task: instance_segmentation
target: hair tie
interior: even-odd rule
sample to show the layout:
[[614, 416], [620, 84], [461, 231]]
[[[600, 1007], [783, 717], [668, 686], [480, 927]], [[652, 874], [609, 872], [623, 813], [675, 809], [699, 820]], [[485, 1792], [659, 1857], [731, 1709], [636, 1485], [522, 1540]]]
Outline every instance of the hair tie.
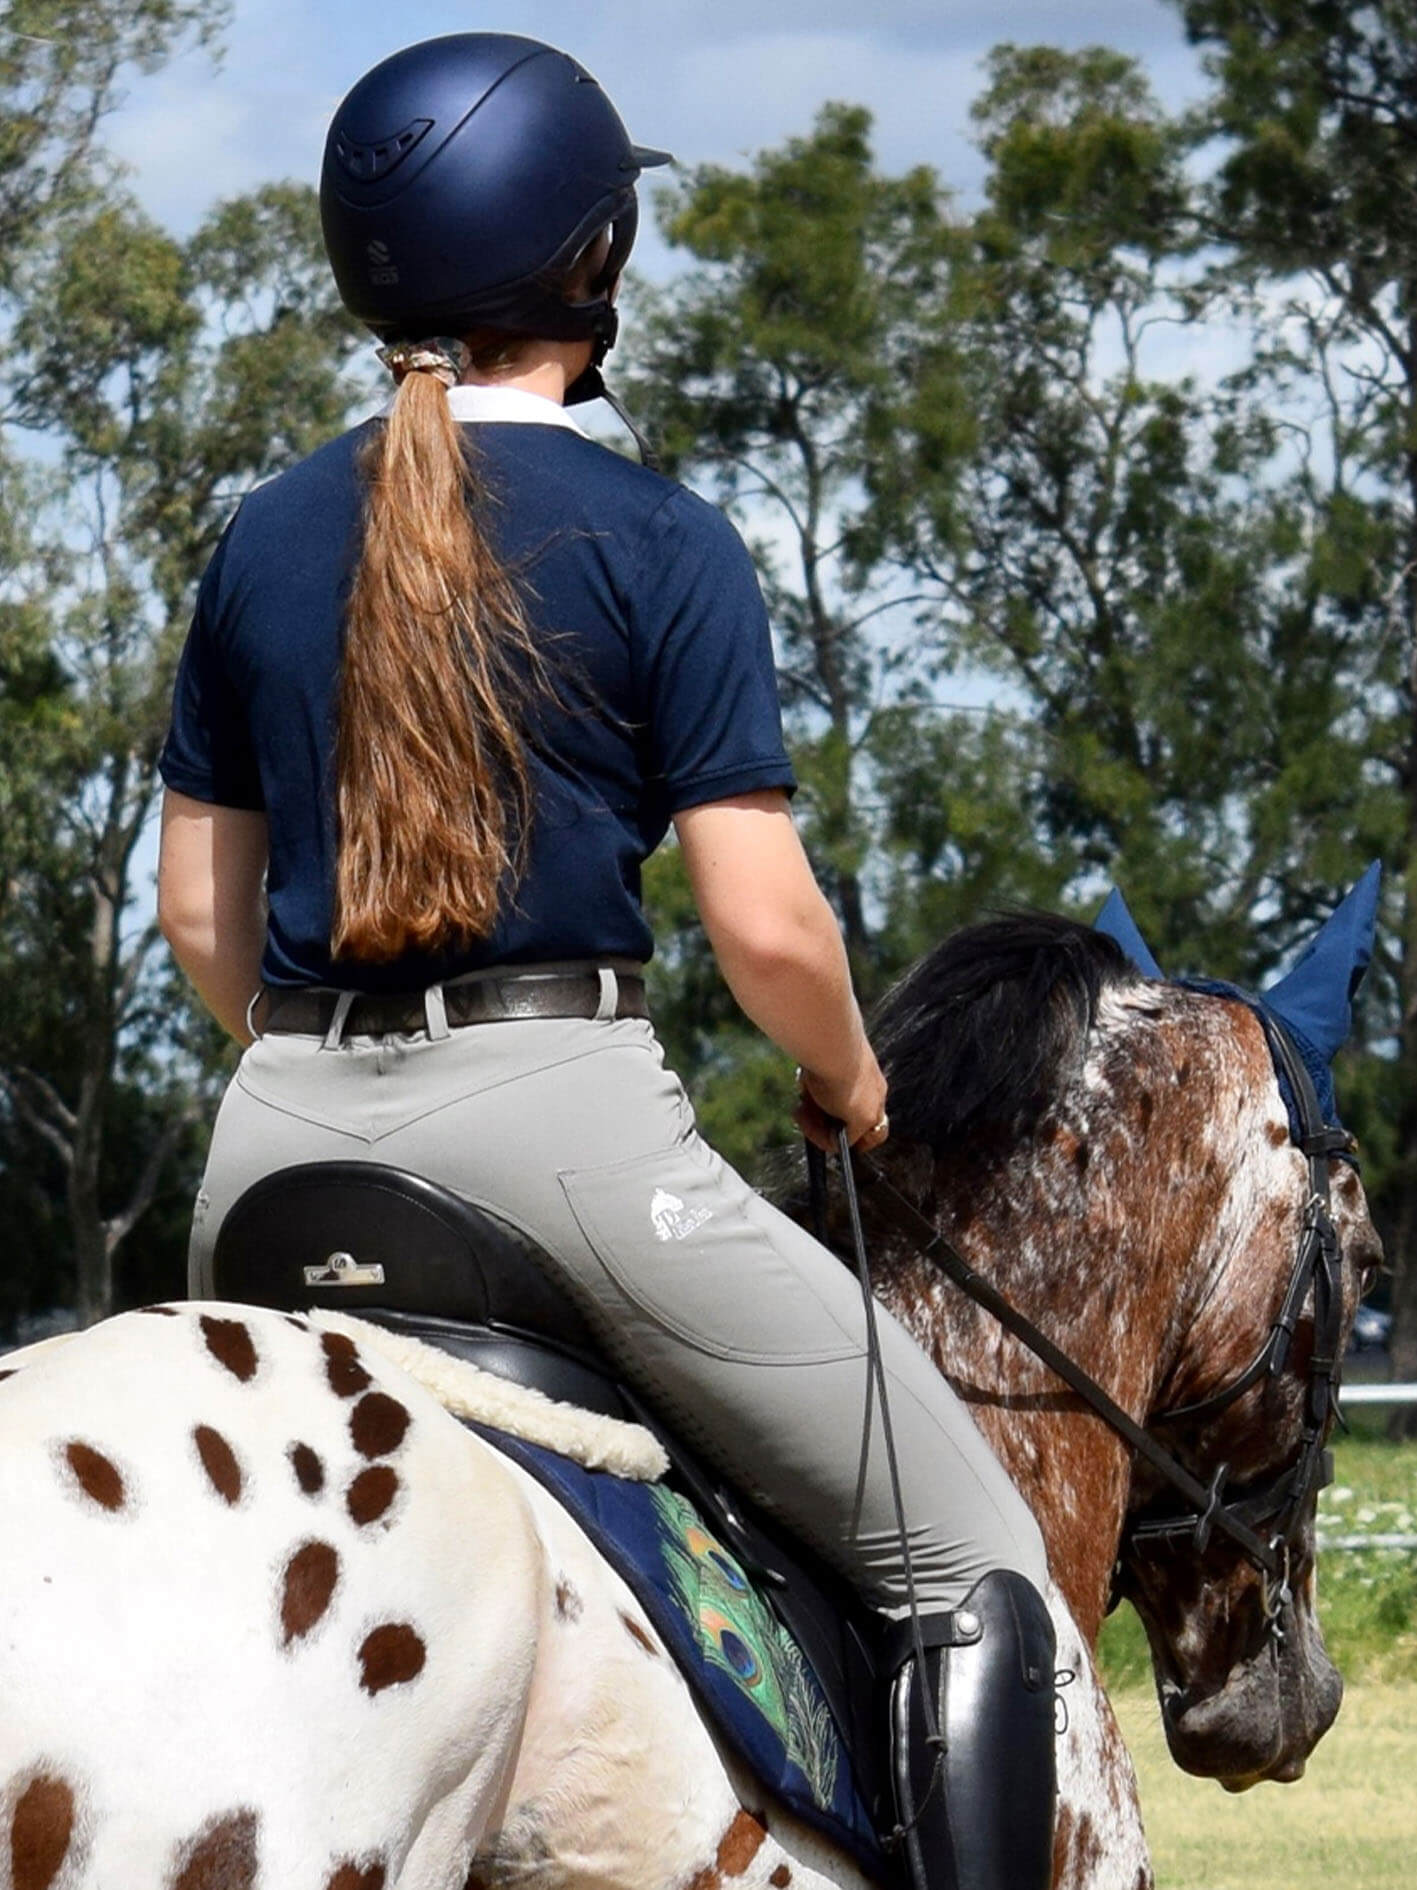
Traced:
[[427, 372], [450, 388], [458, 383], [471, 361], [471, 353], [464, 342], [455, 337], [435, 336], [412, 342], [396, 343], [378, 350], [378, 358], [391, 372], [397, 385], [411, 372]]

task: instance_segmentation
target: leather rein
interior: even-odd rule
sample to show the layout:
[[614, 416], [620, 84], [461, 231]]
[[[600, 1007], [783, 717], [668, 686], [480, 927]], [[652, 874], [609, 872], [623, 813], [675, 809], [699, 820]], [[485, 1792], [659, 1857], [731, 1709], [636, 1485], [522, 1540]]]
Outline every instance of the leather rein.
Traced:
[[1217, 1532], [1233, 1541], [1264, 1578], [1266, 1615], [1275, 1631], [1289, 1595], [1290, 1551], [1318, 1490], [1332, 1480], [1332, 1457], [1324, 1443], [1337, 1410], [1343, 1301], [1340, 1246], [1330, 1211], [1330, 1161], [1354, 1148], [1346, 1131], [1326, 1125], [1309, 1073], [1282, 1024], [1268, 1015], [1261, 1017], [1276, 1062], [1297, 1104], [1300, 1132], [1293, 1139], [1307, 1160], [1308, 1189], [1296, 1258], [1278, 1314], [1252, 1360], [1228, 1385], [1210, 1397], [1152, 1417], [1156, 1427], [1206, 1420], [1227, 1408], [1262, 1379], [1273, 1383], [1284, 1369], [1301, 1313], [1312, 1291], [1314, 1303], [1314, 1341], [1309, 1360], [1299, 1454], [1293, 1464], [1267, 1481], [1227, 1498], [1228, 1465], [1222, 1463], [1205, 1483], [1129, 1415], [1097, 1382], [977, 1271], [893, 1183], [873, 1156], [857, 1155], [853, 1161], [881, 1217], [1055, 1373], [1182, 1498], [1186, 1508], [1177, 1514], [1136, 1518], [1126, 1528], [1121, 1549], [1149, 1541], [1186, 1539], [1199, 1555]]

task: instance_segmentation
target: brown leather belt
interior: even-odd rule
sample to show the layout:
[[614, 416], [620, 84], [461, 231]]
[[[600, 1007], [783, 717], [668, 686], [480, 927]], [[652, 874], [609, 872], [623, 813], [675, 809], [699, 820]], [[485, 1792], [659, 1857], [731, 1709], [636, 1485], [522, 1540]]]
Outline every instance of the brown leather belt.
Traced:
[[[540, 1018], [594, 1018], [601, 1004], [601, 978], [596, 968], [578, 972], [510, 974], [502, 977], [477, 974], [441, 985], [448, 1026], [454, 1028], [483, 1023]], [[324, 986], [289, 989], [264, 986], [255, 1019], [260, 1033], [325, 1035], [333, 1024], [342, 992]], [[343, 1036], [374, 1036], [422, 1031], [428, 1027], [424, 993], [356, 994], [342, 1022]], [[616, 1018], [648, 1018], [649, 1012], [642, 975], [616, 971]]]

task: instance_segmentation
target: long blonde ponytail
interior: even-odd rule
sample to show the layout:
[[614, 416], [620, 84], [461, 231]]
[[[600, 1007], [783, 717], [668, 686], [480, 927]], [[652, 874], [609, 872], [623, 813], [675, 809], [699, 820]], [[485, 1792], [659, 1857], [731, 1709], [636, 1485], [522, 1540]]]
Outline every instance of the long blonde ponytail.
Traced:
[[366, 489], [362, 546], [346, 609], [336, 751], [337, 857], [332, 948], [335, 958], [385, 962], [411, 950], [434, 950], [487, 936], [493, 929], [504, 890], [520, 878], [533, 810], [523, 731], [531, 701], [550, 687], [517, 584], [491, 547], [476, 519], [477, 478], [473, 448], [452, 418], [442, 383], [429, 372], [410, 371], [402, 379], [390, 414], [362, 451], [360, 466]]

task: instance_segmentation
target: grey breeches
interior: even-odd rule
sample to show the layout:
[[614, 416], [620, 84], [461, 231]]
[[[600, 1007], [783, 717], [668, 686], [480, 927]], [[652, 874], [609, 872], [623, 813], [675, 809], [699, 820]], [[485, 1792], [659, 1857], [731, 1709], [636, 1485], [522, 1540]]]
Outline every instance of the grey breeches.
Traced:
[[[749, 1494], [780, 1517], [882, 1613], [906, 1611], [906, 1579], [877, 1412], [864, 1440], [867, 1382], [864, 1316], [857, 1281], [831, 1254], [752, 1191], [698, 1136], [690, 1106], [648, 1023], [635, 1020], [543, 1019], [377, 1038], [271, 1035], [248, 1050], [221, 1106], [194, 1223], [189, 1286], [209, 1297], [211, 1248], [223, 1215], [250, 1183], [286, 1164], [336, 1159], [384, 1162], [430, 1177], [518, 1225], [549, 1251], [573, 1295], [630, 1381]], [[918, 1597], [924, 1609], [953, 1608], [989, 1568], [1014, 1568], [1042, 1587], [1047, 1560], [1034, 1519], [952, 1391], [902, 1327], [882, 1310], [879, 1321]]]

